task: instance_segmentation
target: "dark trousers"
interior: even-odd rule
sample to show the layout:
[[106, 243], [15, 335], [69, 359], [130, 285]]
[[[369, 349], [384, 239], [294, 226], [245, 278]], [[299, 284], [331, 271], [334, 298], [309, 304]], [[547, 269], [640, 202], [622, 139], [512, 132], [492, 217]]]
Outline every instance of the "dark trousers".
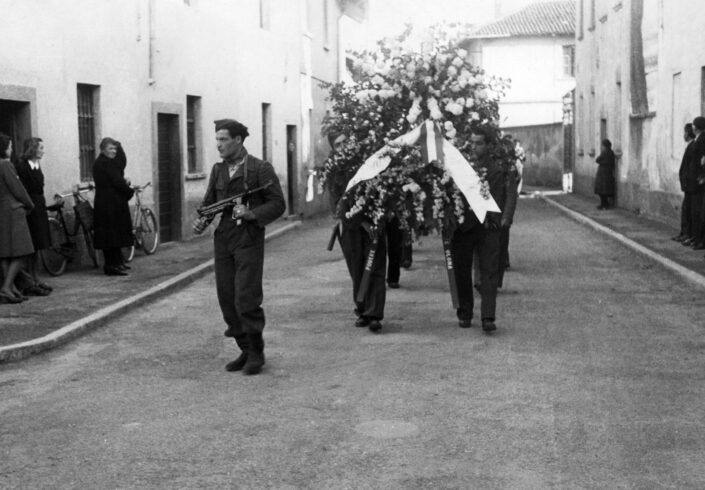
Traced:
[[606, 194], [600, 194], [600, 206], [604, 208], [608, 208], [609, 206], [609, 200], [610, 196]]
[[387, 224], [385, 228], [387, 243], [387, 253], [388, 257], [387, 274], [387, 283], [398, 283], [400, 278], [400, 274], [403, 251], [404, 233], [400, 227], [397, 219], [395, 218]]
[[503, 278], [505, 270], [509, 265], [509, 249], [510, 231], [510, 227], [502, 227], [500, 230], [499, 243], [500, 241], [500, 249], [498, 275], [498, 287], [503, 287]]
[[705, 211], [704, 207], [705, 203], [705, 193], [690, 193], [690, 214], [691, 218], [690, 223], [693, 238], [698, 243], [705, 241], [705, 227], [703, 222], [705, 219]]
[[457, 230], [453, 236], [451, 246], [452, 259], [455, 270], [459, 304], [457, 315], [459, 320], [471, 320], [473, 316], [474, 305], [472, 273], [474, 252], [477, 251], [480, 273], [481, 319], [495, 320], [497, 290], [499, 278], [500, 234], [499, 230], [489, 230], [481, 226], [477, 226], [468, 231]]
[[689, 193], [685, 193], [682, 204], [681, 213], [681, 222], [680, 235], [689, 237], [692, 236], [691, 215], [691, 201]]
[[225, 336], [238, 338], [245, 334], [254, 334], [261, 333], [265, 325], [265, 315], [261, 306], [263, 299], [262, 283], [264, 255], [264, 229], [248, 223], [238, 226], [231, 220], [223, 220], [214, 235], [215, 276], [218, 300], [227, 328]]
[[360, 317], [379, 320], [383, 319], [386, 296], [385, 274], [386, 268], [386, 241], [384, 231], [382, 232], [377, 244], [371, 278], [371, 282], [362, 302], [356, 301], [360, 287], [366, 261], [373, 242], [368, 233], [361, 226], [344, 226], [341, 236], [341, 246], [353, 285], [353, 300], [355, 304], [355, 314]]

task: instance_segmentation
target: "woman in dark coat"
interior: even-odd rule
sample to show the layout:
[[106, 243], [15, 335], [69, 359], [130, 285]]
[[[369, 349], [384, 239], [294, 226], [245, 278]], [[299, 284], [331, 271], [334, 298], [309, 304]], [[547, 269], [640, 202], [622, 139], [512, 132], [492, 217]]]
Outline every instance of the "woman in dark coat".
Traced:
[[0, 288], [0, 303], [18, 303], [26, 299], [14, 286], [14, 281], [24, 262], [24, 258], [34, 252], [32, 241], [26, 218], [27, 212], [32, 210], [34, 206], [30, 197], [20, 181], [15, 168], [9, 159], [12, 152], [12, 140], [6, 135], [0, 133], [0, 231], [0, 264], [2, 271], [2, 284]]
[[609, 199], [614, 197], [615, 193], [615, 179], [614, 175], [615, 169], [615, 155], [611, 148], [612, 144], [608, 139], [604, 139], [601, 144], [601, 152], [596, 161], [598, 168], [595, 180], [594, 189], [595, 194], [599, 194], [601, 202], [597, 209], [601, 210], [609, 208]]
[[36, 137], [25, 139], [22, 157], [16, 165], [18, 175], [34, 204], [34, 210], [27, 215], [27, 220], [35, 252], [33, 256], [28, 261], [28, 266], [27, 270], [31, 278], [33, 285], [28, 288], [29, 292], [35, 295], [45, 295], [53, 289], [40, 281], [38, 273], [39, 267], [39, 251], [51, 247], [48, 216], [44, 194], [44, 175], [40, 167], [40, 162], [44, 154], [43, 139]]
[[104, 138], [101, 142], [100, 147], [101, 153], [96, 160], [93, 167], [93, 175], [95, 186], [94, 215], [94, 245], [96, 249], [102, 249], [104, 257], [104, 271], [106, 275], [115, 276], [122, 276], [127, 275], [121, 256], [121, 248], [132, 245], [133, 241], [132, 224], [128, 202], [132, 198], [134, 191], [123, 176], [125, 162], [124, 151], [119, 158], [120, 143], [111, 138]]

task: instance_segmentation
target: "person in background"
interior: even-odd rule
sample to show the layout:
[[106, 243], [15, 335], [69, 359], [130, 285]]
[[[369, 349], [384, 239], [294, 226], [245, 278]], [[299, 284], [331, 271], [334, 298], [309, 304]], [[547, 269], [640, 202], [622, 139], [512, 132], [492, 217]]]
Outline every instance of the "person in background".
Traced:
[[692, 123], [695, 136], [692, 145], [688, 167], [688, 178], [693, 184], [690, 201], [691, 227], [692, 239], [682, 242], [684, 245], [689, 246], [695, 250], [701, 250], [705, 249], [705, 134], [705, 117], [700, 116], [695, 118]]
[[388, 263], [386, 280], [389, 288], [396, 289], [400, 287], [399, 281], [403, 254], [404, 252], [404, 232], [400, 227], [398, 218], [395, 217], [388, 221], [385, 229], [387, 244]]
[[688, 168], [689, 163], [692, 157], [693, 143], [695, 136], [692, 123], [689, 123], [684, 126], [684, 138], [686, 145], [679, 170], [679, 177], [681, 190], [684, 194], [681, 210], [681, 222], [680, 233], [671, 239], [678, 242], [691, 241], [693, 237], [692, 232], [693, 229], [691, 221], [690, 194], [694, 188], [695, 182], [692, 175], [689, 175]]
[[103, 250], [104, 260], [104, 273], [109, 276], [127, 276], [123, 262], [121, 248], [133, 245], [132, 223], [128, 203], [135, 192], [123, 176], [124, 169], [122, 161], [117, 158], [120, 143], [112, 138], [104, 138], [100, 144], [100, 154], [94, 163], [93, 170], [93, 177], [95, 185], [94, 214], [94, 248]]
[[10, 160], [12, 153], [12, 141], [9, 136], [0, 133], [0, 231], [0, 268], [2, 272], [2, 284], [0, 288], [0, 303], [20, 303], [28, 298], [21, 294], [14, 284], [17, 275], [23, 266], [24, 258], [34, 253], [31, 236], [26, 216], [34, 207], [32, 200], [19, 179], [15, 167]]
[[514, 150], [516, 158], [516, 166], [518, 173], [519, 182], [517, 190], [517, 194], [521, 195], [523, 184], [523, 177], [524, 163], [526, 160], [526, 154], [524, 149], [521, 144], [521, 140], [515, 139], [515, 145]]
[[[49, 248], [51, 244], [48, 215], [44, 193], [44, 184], [45, 178], [40, 163], [45, 153], [43, 139], [36, 137], [25, 139], [22, 157], [16, 164], [17, 173], [34, 204], [34, 209], [26, 216], [35, 252], [27, 261], [27, 270], [31, 284], [23, 288], [24, 295], [45, 296], [52, 291], [51, 287], [40, 280], [39, 275], [39, 251]], [[23, 279], [27, 277], [23, 274]]]
[[615, 156], [612, 150], [612, 145], [609, 139], [604, 139], [601, 143], [601, 152], [596, 161], [598, 168], [594, 185], [594, 192], [600, 196], [600, 203], [596, 209], [603, 210], [609, 209], [610, 205], [610, 199], [613, 199], [615, 192], [615, 180], [614, 176], [615, 166]]

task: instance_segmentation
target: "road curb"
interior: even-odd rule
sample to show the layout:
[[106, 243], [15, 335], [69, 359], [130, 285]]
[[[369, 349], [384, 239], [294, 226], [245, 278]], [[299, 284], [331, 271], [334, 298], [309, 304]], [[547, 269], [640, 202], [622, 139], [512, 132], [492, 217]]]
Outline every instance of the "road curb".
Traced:
[[[213, 271], [214, 261], [211, 259], [156, 285], [147, 290], [100, 309], [89, 315], [73, 322], [45, 336], [32, 340], [0, 347], [0, 363], [18, 361], [39, 353], [52, 349], [105, 324], [109, 321], [127, 312], [128, 309], [156, 300], [173, 291], [182, 288], [200, 278]], [[276, 238], [300, 226], [302, 222], [297, 220], [280, 227], [265, 235], [265, 242]]]
[[705, 276], [693, 271], [662, 255], [644, 246], [620, 233], [600, 224], [594, 220], [555, 201], [549, 197], [536, 193], [536, 197], [559, 210], [577, 222], [593, 229], [610, 237], [646, 257], [656, 262], [685, 279], [698, 286], [705, 288]]

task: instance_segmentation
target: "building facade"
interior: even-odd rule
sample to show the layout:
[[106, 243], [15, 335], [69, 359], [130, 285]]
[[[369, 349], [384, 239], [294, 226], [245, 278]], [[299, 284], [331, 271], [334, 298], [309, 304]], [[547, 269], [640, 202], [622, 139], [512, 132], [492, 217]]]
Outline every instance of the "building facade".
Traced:
[[462, 43], [468, 50], [472, 64], [482, 67], [488, 74], [510, 80], [510, 86], [499, 103], [500, 125], [504, 131], [521, 140], [527, 154], [525, 169], [525, 182], [534, 185], [560, 185], [564, 169], [563, 139], [563, 98], [574, 88], [575, 12], [574, 0], [536, 2], [475, 29]]
[[683, 126], [705, 111], [705, 50], [699, 48], [705, 41], [705, 12], [684, 0], [577, 0], [576, 52], [577, 82], [575, 97], [575, 155], [574, 190], [590, 196], [596, 169], [595, 160], [602, 138], [611, 139], [617, 158], [617, 205], [674, 224], [678, 222], [682, 197], [678, 176], [678, 171], [684, 149]]
[[[43, 138], [46, 150], [43, 162], [47, 197], [68, 190], [75, 184], [92, 180], [91, 169], [101, 138], [109, 136], [122, 142], [128, 158], [126, 174], [135, 184], [153, 183], [145, 198], [157, 213], [163, 241], [188, 239], [196, 208], [204, 193], [210, 168], [219, 158], [215, 145], [213, 120], [231, 116], [249, 126], [248, 151], [272, 162], [287, 196], [289, 215], [316, 211], [316, 201], [304, 204], [307, 169], [314, 167], [314, 136], [320, 132], [314, 119], [305, 117], [325, 103], [309, 82], [316, 77], [328, 81], [338, 81], [338, 44], [337, 21], [348, 3], [337, 0], [123, 0], [119, 2], [87, 0], [54, 3], [30, 0], [16, 3], [4, 12], [3, 48], [0, 52], [0, 131], [10, 134], [19, 143], [31, 135]], [[317, 29], [328, 33], [325, 39]]]

